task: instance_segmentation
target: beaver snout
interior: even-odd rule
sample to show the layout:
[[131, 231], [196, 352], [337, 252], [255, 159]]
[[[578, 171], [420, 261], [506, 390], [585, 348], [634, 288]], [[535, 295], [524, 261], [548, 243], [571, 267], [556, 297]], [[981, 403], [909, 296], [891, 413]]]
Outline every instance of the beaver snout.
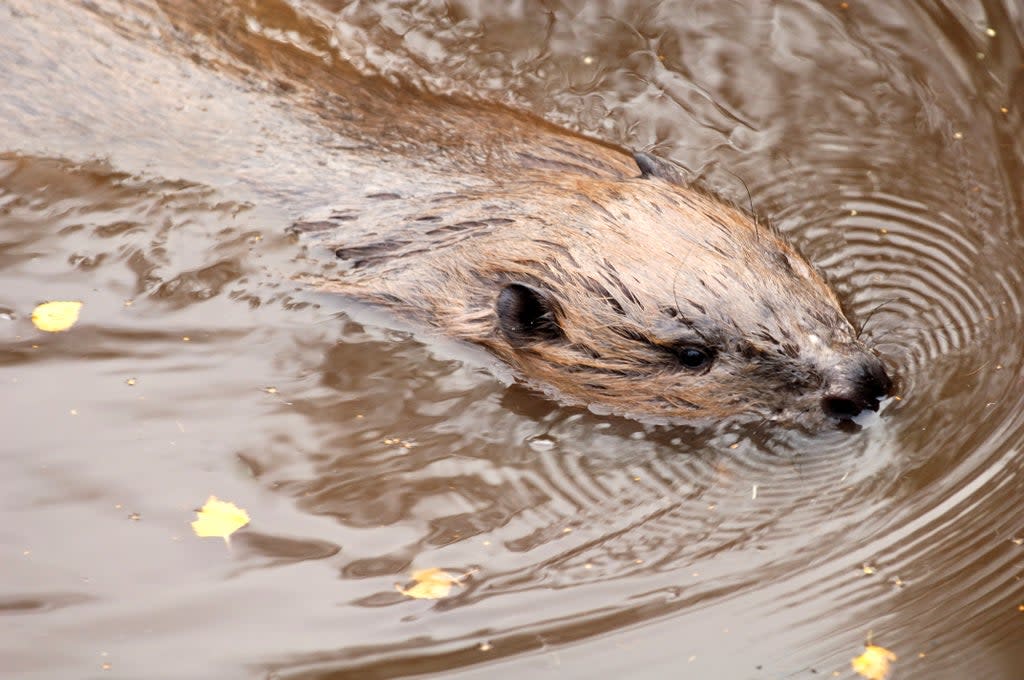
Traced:
[[826, 395], [822, 400], [822, 408], [827, 415], [842, 420], [848, 420], [860, 415], [864, 410], [878, 411], [879, 401], [890, 394], [893, 384], [882, 363], [877, 357], [865, 354], [851, 361], [853, 365], [849, 366], [827, 385]]

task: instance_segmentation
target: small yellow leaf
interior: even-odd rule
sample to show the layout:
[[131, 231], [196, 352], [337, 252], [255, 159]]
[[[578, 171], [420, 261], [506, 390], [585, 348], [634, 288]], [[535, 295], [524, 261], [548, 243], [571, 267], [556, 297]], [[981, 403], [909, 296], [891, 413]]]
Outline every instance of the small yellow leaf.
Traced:
[[77, 321], [83, 303], [76, 301], [51, 301], [39, 305], [33, 310], [31, 318], [34, 325], [40, 330], [47, 332], [61, 332], [70, 329]]
[[197, 519], [190, 524], [198, 537], [223, 537], [227, 543], [231, 534], [249, 523], [250, 519], [246, 511], [229, 502], [219, 500], [214, 496], [210, 496], [206, 503], [197, 513]]
[[461, 583], [459, 579], [438, 568], [435, 567], [417, 571], [412, 574], [413, 585], [407, 589], [396, 584], [396, 589], [404, 595], [418, 599], [440, 599], [449, 595], [452, 586]]
[[851, 661], [852, 668], [856, 673], [869, 680], [886, 680], [889, 674], [891, 663], [897, 659], [896, 655], [887, 649], [879, 646], [868, 644], [862, 654]]

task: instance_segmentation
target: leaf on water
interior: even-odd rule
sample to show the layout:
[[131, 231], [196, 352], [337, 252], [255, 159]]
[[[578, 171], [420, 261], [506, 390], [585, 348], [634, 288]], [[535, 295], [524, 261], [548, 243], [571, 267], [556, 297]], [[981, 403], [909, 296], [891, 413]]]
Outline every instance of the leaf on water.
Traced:
[[230, 535], [250, 522], [249, 513], [230, 502], [222, 501], [211, 495], [202, 508], [197, 511], [197, 519], [191, 523], [194, 533], [200, 537], [220, 537], [229, 542]]
[[449, 595], [453, 585], [460, 585], [461, 578], [455, 577], [439, 568], [434, 567], [413, 572], [411, 585], [408, 589], [396, 584], [396, 589], [404, 595], [418, 599], [440, 599]]
[[60, 332], [68, 330], [76, 323], [83, 303], [78, 301], [51, 301], [39, 305], [33, 310], [31, 318], [34, 325], [40, 330], [47, 332]]
[[869, 643], [861, 655], [851, 660], [851, 664], [854, 671], [868, 680], [886, 680], [889, 674], [891, 663], [897, 659], [896, 655], [887, 649]]

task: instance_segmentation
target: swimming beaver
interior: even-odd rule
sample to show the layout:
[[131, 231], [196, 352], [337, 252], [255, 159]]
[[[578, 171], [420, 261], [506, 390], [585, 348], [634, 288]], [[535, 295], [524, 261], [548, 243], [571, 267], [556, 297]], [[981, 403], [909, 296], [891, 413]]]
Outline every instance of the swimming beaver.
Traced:
[[319, 282], [323, 289], [388, 308], [451, 337], [482, 346], [511, 366], [524, 381], [568, 401], [643, 419], [670, 420], [716, 418], [748, 413], [803, 422], [853, 418], [865, 410], [875, 410], [893, 386], [880, 359], [858, 339], [832, 290], [813, 267], [774, 231], [705, 192], [685, 185], [672, 165], [640, 152], [631, 168], [625, 153], [568, 133], [543, 148], [520, 153], [516, 170], [475, 188], [418, 195], [379, 194], [366, 200], [370, 205], [337, 210], [325, 219], [294, 225], [331, 249], [342, 264], [341, 271]]
[[[190, 0], [133, 2], [127, 15], [57, 4], [39, 10], [27, 0], [2, 30], [13, 49], [0, 106], [6, 117], [0, 138], [54, 140], [65, 145], [70, 131], [63, 118], [88, 121], [82, 138], [106, 150], [121, 138], [144, 140], [148, 157], [180, 156], [177, 146], [195, 139], [221, 143], [215, 156], [196, 151], [198, 169], [217, 158], [264, 200], [277, 196], [293, 202], [312, 178], [338, 198], [327, 218], [295, 226], [334, 253], [341, 266], [318, 286], [387, 308], [454, 338], [482, 346], [511, 366], [522, 379], [567, 401], [641, 418], [696, 420], [746, 413], [817, 423], [828, 418], [849, 419], [876, 406], [892, 387], [882, 362], [858, 337], [823, 278], [774, 231], [705, 192], [685, 185], [671, 164], [570, 133], [528, 115], [490, 104], [436, 96], [360, 74], [332, 51], [330, 29], [273, 0], [239, 6]], [[259, 153], [245, 135], [232, 139], [235, 120], [212, 126], [204, 104], [221, 96], [234, 101], [244, 91], [239, 110], [263, 117], [238, 127], [260, 131]], [[317, 148], [271, 160], [270, 152], [293, 148], [313, 129]], [[329, 148], [330, 162], [310, 162]], [[40, 100], [63, 116], [46, 116]]]

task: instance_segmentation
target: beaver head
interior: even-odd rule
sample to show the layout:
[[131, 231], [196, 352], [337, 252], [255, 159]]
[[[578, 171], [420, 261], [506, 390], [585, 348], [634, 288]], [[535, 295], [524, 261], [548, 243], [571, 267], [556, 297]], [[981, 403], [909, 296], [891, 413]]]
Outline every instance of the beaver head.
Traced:
[[680, 184], [669, 166], [639, 154], [640, 175], [613, 177], [540, 169], [477, 189], [437, 193], [417, 202], [395, 197], [404, 207], [399, 226], [382, 231], [381, 224], [395, 224], [394, 207], [374, 215], [334, 215], [339, 221], [360, 221], [370, 232], [353, 241], [354, 229], [334, 250], [347, 269], [323, 287], [385, 305], [439, 329], [443, 334], [481, 345], [513, 367], [523, 380], [568, 400], [619, 414], [663, 420], [720, 418], [745, 413], [809, 423], [856, 417], [890, 392], [892, 384], [879, 357], [861, 342], [823, 277], [776, 232], [707, 193]]

